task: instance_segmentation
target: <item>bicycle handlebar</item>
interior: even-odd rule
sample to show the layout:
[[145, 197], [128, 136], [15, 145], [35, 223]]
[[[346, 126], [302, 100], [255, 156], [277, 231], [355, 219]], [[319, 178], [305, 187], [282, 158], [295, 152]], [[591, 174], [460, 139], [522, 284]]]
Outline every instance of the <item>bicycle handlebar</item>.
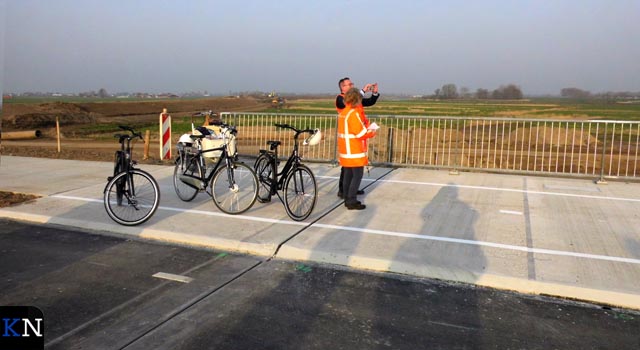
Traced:
[[277, 123], [273, 125], [279, 128], [290, 129], [296, 132], [295, 138], [297, 138], [299, 134], [304, 133], [306, 133], [304, 132], [312, 134], [316, 131], [313, 129], [297, 129], [294, 127], [287, 124], [279, 124]]
[[131, 135], [127, 135], [115, 134], [114, 137], [117, 138], [121, 139], [124, 137], [126, 137], [130, 139], [135, 137], [139, 137], [142, 141], [143, 139], [143, 138], [141, 134], [136, 132], [132, 128], [127, 126], [119, 125], [119, 128], [123, 130], [131, 132]]

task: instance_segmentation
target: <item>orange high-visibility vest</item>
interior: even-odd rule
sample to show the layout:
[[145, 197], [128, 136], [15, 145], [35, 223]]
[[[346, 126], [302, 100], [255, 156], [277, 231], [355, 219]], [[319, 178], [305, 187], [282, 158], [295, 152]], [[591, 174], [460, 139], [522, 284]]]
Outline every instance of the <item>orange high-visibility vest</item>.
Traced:
[[[361, 113], [361, 118], [364, 123], [366, 127], [368, 127], [370, 123], [368, 119], [366, 117], [364, 112], [364, 108], [362, 104], [361, 104], [356, 108], [358, 108], [360, 113]], [[337, 100], [340, 95], [343, 99], [345, 95], [344, 93], [341, 93], [336, 96], [336, 109], [338, 113], [340, 113], [346, 108], [346, 104], [345, 103], [345, 108], [339, 108], [337, 104]]]
[[354, 108], [349, 105], [340, 113], [338, 120], [338, 153], [340, 164], [344, 167], [360, 167], [368, 164], [368, 160], [367, 151], [364, 140], [368, 138], [367, 133], [367, 129], [363, 121], [364, 115], [361, 108], [356, 107]]

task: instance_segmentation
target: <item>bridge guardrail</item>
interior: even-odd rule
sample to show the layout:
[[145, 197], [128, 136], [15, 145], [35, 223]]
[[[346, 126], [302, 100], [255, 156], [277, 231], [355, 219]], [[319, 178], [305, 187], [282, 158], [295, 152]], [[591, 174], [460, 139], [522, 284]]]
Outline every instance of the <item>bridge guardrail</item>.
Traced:
[[[597, 177], [602, 181], [607, 178], [637, 179], [640, 175], [640, 121], [538, 119], [468, 117], [368, 115], [368, 119], [381, 126], [376, 137], [369, 140], [369, 160], [374, 165], [403, 166], [437, 168], [456, 170], [475, 170], [592, 177]], [[244, 155], [257, 155], [260, 148], [264, 148], [267, 140], [278, 139], [283, 141], [283, 156], [292, 150], [293, 142], [289, 135], [274, 128], [273, 123], [288, 123], [298, 127], [321, 128], [325, 140], [316, 146], [302, 149], [304, 159], [337, 163], [337, 115], [321, 114], [241, 113], [224, 113], [223, 117], [239, 127], [238, 143], [240, 152]]]

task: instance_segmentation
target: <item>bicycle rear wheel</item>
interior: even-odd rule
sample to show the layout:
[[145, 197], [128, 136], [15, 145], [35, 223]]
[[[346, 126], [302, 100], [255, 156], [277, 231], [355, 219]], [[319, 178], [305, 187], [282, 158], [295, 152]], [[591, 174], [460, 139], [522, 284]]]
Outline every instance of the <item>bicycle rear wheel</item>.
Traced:
[[258, 189], [257, 200], [262, 203], [269, 202], [271, 199], [271, 191], [273, 171], [270, 159], [267, 155], [261, 154], [256, 160], [254, 168], [259, 181], [259, 185]]
[[192, 200], [197, 196], [199, 189], [187, 184], [180, 179], [181, 174], [182, 175], [198, 177], [202, 177], [201, 169], [199, 163], [192, 157], [186, 156], [184, 159], [184, 153], [176, 159], [176, 164], [174, 169], [173, 180], [174, 188], [176, 193], [181, 200], [187, 202]]
[[244, 212], [250, 208], [255, 203], [258, 192], [258, 180], [253, 169], [243, 163], [234, 163], [230, 166], [224, 165], [216, 171], [211, 182], [211, 191], [214, 204], [223, 212], [229, 214], [239, 214]]
[[[122, 172], [116, 175], [106, 186], [103, 199], [105, 208], [110, 218], [122, 225], [131, 226], [137, 225], [146, 222], [155, 212], [159, 204], [160, 196], [159, 187], [156, 181], [150, 174], [138, 169], [134, 169], [127, 172]], [[122, 198], [118, 200], [119, 186], [121, 186]]]
[[300, 221], [306, 219], [311, 213], [315, 206], [317, 198], [317, 186], [315, 178], [313, 174], [309, 168], [303, 165], [297, 165], [287, 176], [285, 183], [284, 194], [284, 201], [286, 212], [293, 220]]

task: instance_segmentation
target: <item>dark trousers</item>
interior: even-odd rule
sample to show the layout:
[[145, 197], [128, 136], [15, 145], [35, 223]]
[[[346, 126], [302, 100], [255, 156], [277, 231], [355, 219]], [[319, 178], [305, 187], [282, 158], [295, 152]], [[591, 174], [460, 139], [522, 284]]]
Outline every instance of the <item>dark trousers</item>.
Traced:
[[351, 205], [359, 203], [356, 197], [364, 172], [364, 167], [343, 167], [344, 177], [342, 181], [343, 193], [345, 197], [345, 204]]

